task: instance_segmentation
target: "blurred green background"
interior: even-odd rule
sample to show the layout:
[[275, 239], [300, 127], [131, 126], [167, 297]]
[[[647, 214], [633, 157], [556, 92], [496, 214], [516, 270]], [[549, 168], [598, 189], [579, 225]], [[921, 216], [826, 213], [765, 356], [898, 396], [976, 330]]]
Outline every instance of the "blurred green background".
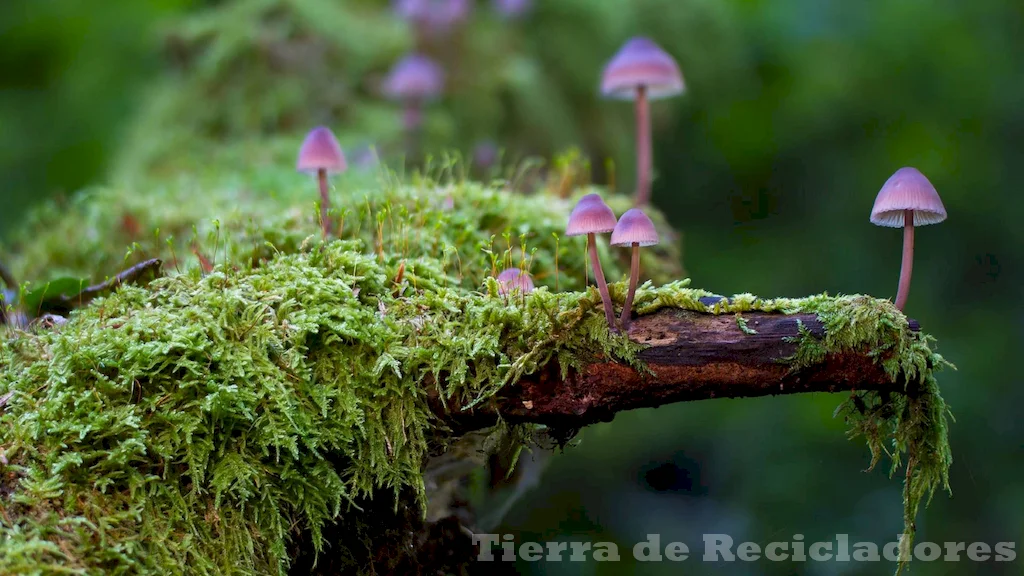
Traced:
[[[940, 385], [954, 413], [952, 498], [940, 493], [918, 519], [919, 541], [1020, 542], [1024, 533], [1024, 381], [1016, 364], [1024, 347], [1022, 291], [1024, 112], [1024, 4], [1014, 0], [897, 0], [854, 2], [835, 0], [538, 0], [524, 14], [502, 15], [491, 1], [476, 0], [465, 20], [431, 34], [398, 19], [387, 2], [351, 0], [104, 0], [5, 0], [0, 6], [0, 236], [9, 234], [32, 203], [94, 183], [174, 170], [231, 141], [302, 133], [315, 123], [330, 123], [355, 159], [372, 146], [386, 159], [401, 159], [401, 112], [379, 94], [389, 66], [416, 45], [439, 60], [447, 71], [445, 98], [427, 109], [425, 150], [459, 149], [468, 156], [495, 142], [511, 161], [532, 156], [549, 157], [575, 145], [593, 160], [594, 180], [628, 192], [633, 176], [632, 108], [597, 96], [601, 66], [625, 40], [636, 33], [651, 36], [679, 60], [689, 89], [683, 97], [654, 104], [655, 202], [683, 233], [685, 266], [695, 285], [722, 293], [799, 296], [823, 291], [893, 296], [899, 271], [900, 231], [873, 227], [867, 219], [875, 194], [891, 173], [905, 164], [922, 169], [942, 194], [950, 219], [918, 231], [914, 282], [907, 312], [940, 340], [941, 352], [960, 369], [940, 374]], [[508, 515], [499, 530], [525, 540], [617, 541], [622, 563], [519, 563], [522, 573], [599, 574], [881, 574], [892, 566], [851, 562], [671, 563], [635, 565], [629, 549], [651, 532], [700, 550], [701, 534], [722, 533], [763, 544], [803, 533], [808, 543], [848, 533], [851, 541], [890, 542], [901, 529], [901, 482], [881, 469], [863, 475], [870, 456], [861, 442], [844, 439], [845, 425], [831, 417], [839, 396], [820, 395], [691, 403], [621, 414], [611, 423], [584, 429], [579, 445], [555, 456], [537, 484]], [[1022, 561], [980, 564], [914, 562], [912, 574], [1022, 574]]]

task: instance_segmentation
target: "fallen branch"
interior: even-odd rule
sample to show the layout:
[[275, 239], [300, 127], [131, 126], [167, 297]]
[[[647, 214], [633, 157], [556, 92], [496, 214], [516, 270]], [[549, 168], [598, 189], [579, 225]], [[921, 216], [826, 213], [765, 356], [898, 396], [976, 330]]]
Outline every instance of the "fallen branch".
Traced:
[[[893, 381], [878, 362], [865, 351], [830, 354], [822, 362], [795, 370], [785, 360], [797, 351], [800, 326], [817, 338], [824, 336], [824, 328], [816, 315], [746, 312], [739, 317], [732, 314], [717, 315], [678, 309], [667, 309], [635, 319], [627, 333], [633, 341], [647, 346], [637, 357], [645, 364], [646, 372], [624, 363], [598, 361], [562, 376], [560, 367], [553, 364], [511, 386], [486, 403], [465, 411], [451, 405], [446, 412], [438, 402], [437, 413], [459, 431], [482, 429], [494, 423], [499, 416], [509, 422], [533, 422], [563, 429], [572, 429], [612, 419], [617, 412], [678, 402], [718, 398], [741, 398], [810, 392], [833, 392], [859, 390], [904, 390], [904, 380]], [[910, 320], [910, 330], [919, 331], [918, 322]]]

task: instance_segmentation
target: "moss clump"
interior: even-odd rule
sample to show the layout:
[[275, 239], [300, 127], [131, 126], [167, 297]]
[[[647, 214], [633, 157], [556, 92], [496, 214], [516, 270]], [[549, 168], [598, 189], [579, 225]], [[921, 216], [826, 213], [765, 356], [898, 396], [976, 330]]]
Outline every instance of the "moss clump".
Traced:
[[14, 501], [3, 502], [8, 537], [2, 542], [5, 573], [24, 573], [55, 566], [162, 573], [187, 565], [200, 574], [230, 569], [251, 573], [275, 573], [286, 568], [290, 526], [307, 529], [320, 550], [319, 529], [340, 514], [359, 518], [351, 504], [362, 498], [412, 491], [425, 506], [421, 469], [429, 452], [443, 445], [445, 435], [428, 406], [429, 382], [444, 383], [436, 392], [448, 402], [469, 405], [555, 357], [568, 366], [589, 354], [583, 342], [613, 357], [629, 356], [630, 345], [601, 336], [601, 317], [588, 314], [597, 301], [594, 294], [554, 294], [542, 288], [520, 301], [501, 298], [492, 279], [482, 293], [450, 288], [439, 261], [407, 260], [401, 285], [394, 284], [398, 259], [380, 260], [357, 243], [336, 241], [239, 271], [222, 268], [203, 278], [197, 271], [154, 281], [148, 288], [126, 287], [74, 315], [60, 330], [17, 334], [2, 341], [0, 391], [14, 393], [4, 411], [2, 442]]
[[[383, 538], [379, 509], [426, 509], [424, 466], [430, 456], [445, 451], [455, 439], [436, 417], [435, 397], [452, 410], [474, 405], [553, 360], [568, 368], [597, 355], [633, 363], [639, 345], [607, 333], [597, 291], [569, 292], [584, 285], [584, 249], [556, 240], [573, 201], [543, 191], [527, 197], [467, 182], [397, 181], [386, 171], [353, 175], [340, 187], [342, 239], [321, 243], [312, 200], [316, 194], [290, 171], [268, 168], [242, 184], [200, 174], [163, 186], [163, 202], [131, 195], [129, 186], [97, 189], [77, 200], [65, 218], [38, 215], [17, 240], [21, 257], [13, 265], [24, 277], [44, 278], [58, 270], [85, 276], [109, 274], [124, 265], [125, 244], [136, 242], [127, 258], [163, 256], [170, 275], [143, 288], [126, 286], [74, 313], [66, 324], [46, 331], [8, 331], [0, 337], [0, 395], [13, 393], [0, 415], [0, 447], [7, 462], [0, 470], [1, 573], [48, 573], [69, 568], [88, 572], [175, 573], [285, 573], [294, 559], [293, 543], [302, 540], [350, 571], [370, 570], [364, 542]], [[754, 310], [817, 314], [827, 329], [823, 340], [805, 334], [789, 363], [794, 370], [821, 361], [830, 351], [855, 350], [873, 354], [893, 378], [906, 377], [908, 394], [857, 394], [842, 407], [855, 433], [865, 435], [876, 461], [891, 438], [893, 470], [907, 462], [906, 517], [909, 533], [921, 496], [946, 483], [949, 460], [944, 407], [932, 373], [944, 364], [928, 337], [908, 330], [905, 317], [888, 302], [861, 296], [764, 299], [742, 294], [708, 308], [699, 299], [711, 294], [679, 281], [639, 289], [634, 304], [642, 315], [670, 305], [720, 315]], [[493, 275], [502, 266], [530, 262], [540, 288], [527, 296], [500, 297]], [[220, 265], [205, 275], [187, 250], [194, 243]], [[664, 277], [675, 265], [662, 254], [648, 268]], [[341, 525], [354, 542], [322, 536]], [[124, 214], [131, 214], [136, 239], [125, 238]], [[612, 296], [621, 304], [627, 284], [611, 283]]]

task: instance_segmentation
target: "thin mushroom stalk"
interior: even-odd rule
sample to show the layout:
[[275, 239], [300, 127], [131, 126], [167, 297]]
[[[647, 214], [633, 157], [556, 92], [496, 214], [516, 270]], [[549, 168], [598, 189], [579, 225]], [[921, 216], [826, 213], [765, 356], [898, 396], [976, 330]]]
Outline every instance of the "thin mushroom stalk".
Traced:
[[325, 239], [331, 234], [331, 224], [329, 216], [330, 205], [329, 194], [329, 185], [327, 176], [327, 172], [324, 168], [317, 171], [321, 203], [320, 210], [321, 214], [322, 230]]
[[637, 93], [635, 105], [636, 111], [637, 137], [637, 158], [638, 162], [637, 187], [635, 202], [637, 206], [645, 205], [650, 201], [651, 185], [652, 148], [650, 118], [650, 106], [646, 86], [641, 85], [637, 89]]
[[620, 317], [620, 322], [624, 331], [628, 329], [631, 319], [631, 308], [635, 293], [639, 275], [639, 243], [632, 243], [632, 249], [629, 287]]
[[403, 118], [403, 131], [405, 132], [406, 146], [406, 152], [409, 158], [413, 157], [418, 153], [419, 143], [419, 136], [423, 121], [423, 112], [422, 107], [419, 102], [414, 99], [409, 99], [404, 103]]
[[607, 285], [600, 262], [597, 251], [595, 234], [590, 232], [587, 236], [588, 249], [592, 266], [594, 270], [595, 277], [602, 300], [605, 311], [607, 321], [610, 329], [615, 329], [615, 320], [613, 306]]
[[904, 235], [901, 268], [895, 305], [899, 310], [903, 310], [908, 299], [912, 273], [913, 261], [914, 237], [914, 210], [904, 210]]

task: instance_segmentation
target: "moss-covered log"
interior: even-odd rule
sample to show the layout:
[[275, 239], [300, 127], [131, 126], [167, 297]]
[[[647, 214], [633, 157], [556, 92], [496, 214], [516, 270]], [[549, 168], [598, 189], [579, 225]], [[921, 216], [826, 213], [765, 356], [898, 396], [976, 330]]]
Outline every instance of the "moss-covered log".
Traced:
[[[612, 419], [617, 412], [678, 402], [720, 398], [738, 398], [810, 392], [877, 391], [906, 392], [908, 383], [902, 374], [893, 379], [867, 350], [843, 350], [830, 353], [820, 362], [794, 369], [788, 361], [797, 351], [802, 331], [819, 340], [825, 336], [823, 323], [813, 314], [743, 313], [733, 317], [672, 308], [637, 318], [629, 327], [628, 338], [644, 348], [636, 355], [642, 366], [601, 359], [567, 371], [553, 363], [505, 388], [485, 405], [466, 411], [452, 410], [437, 404], [439, 416], [463, 430], [491, 426], [499, 417], [510, 422], [529, 422], [570, 429]], [[920, 328], [912, 319], [907, 324], [914, 332]]]
[[[303, 573], [368, 573], [431, 567], [432, 530], [457, 537], [442, 503], [448, 480], [433, 477], [440, 459], [479, 460], [481, 444], [465, 443], [466, 432], [499, 422], [488, 444], [516, 450], [533, 427], [505, 425], [537, 421], [560, 438], [618, 411], [680, 400], [807, 390], [851, 390], [838, 410], [854, 435], [864, 436], [876, 462], [887, 453], [905, 481], [905, 524], [911, 533], [920, 498], [945, 485], [950, 462], [945, 408], [933, 373], [946, 365], [932, 341], [887, 300], [860, 295], [765, 299], [744, 293], [724, 299], [681, 280], [677, 242], [645, 255], [642, 268], [653, 281], [637, 290], [630, 334], [609, 333], [596, 290], [588, 286], [582, 244], [559, 238], [574, 199], [542, 190], [529, 197], [464, 181], [442, 186], [425, 178], [406, 185], [388, 175], [352, 174], [335, 215], [339, 238], [322, 243], [309, 188], [279, 161], [249, 175], [244, 184], [215, 177], [161, 183], [162, 202], [136, 194], [137, 186], [95, 189], [61, 210], [44, 211], [27, 223], [8, 249], [13, 274], [31, 284], [21, 297], [39, 293], [49, 279], [82, 279], [94, 298], [58, 298], [74, 309], [63, 322], [0, 329], [0, 512], [0, 573], [278, 574]], [[539, 288], [528, 295], [500, 293], [494, 275], [509, 265], [530, 270]], [[620, 306], [625, 296], [622, 253], [600, 246], [613, 300]], [[132, 265], [158, 258], [164, 262], [161, 279], [115, 276]], [[189, 255], [196, 244], [209, 257], [212, 272]], [[610, 196], [619, 213], [630, 200]], [[671, 239], [663, 217], [652, 214]]]

